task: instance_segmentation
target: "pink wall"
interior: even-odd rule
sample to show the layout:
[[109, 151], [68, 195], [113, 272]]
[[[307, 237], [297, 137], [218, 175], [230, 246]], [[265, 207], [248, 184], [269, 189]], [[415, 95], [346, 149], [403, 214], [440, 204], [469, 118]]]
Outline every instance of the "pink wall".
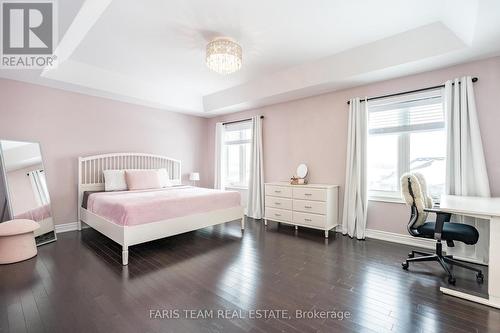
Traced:
[[41, 164], [7, 172], [7, 181], [12, 205], [13, 215], [18, 215], [38, 207], [31, 183], [27, 173], [31, 171], [43, 169], [43, 165]]
[[[357, 96], [373, 96], [437, 85], [448, 79], [463, 75], [479, 76], [479, 80], [475, 85], [478, 110], [491, 186], [493, 195], [500, 195], [500, 156], [497, 152], [498, 132], [500, 121], [497, 98], [500, 91], [500, 57], [496, 57], [435, 71], [372, 84], [304, 99], [210, 119], [184, 115], [175, 113], [8, 80], [0, 80], [0, 139], [40, 142], [43, 155], [49, 190], [53, 204], [53, 211], [56, 224], [75, 222], [77, 218], [77, 157], [110, 152], [146, 152], [170, 156], [182, 161], [184, 176], [191, 171], [200, 171], [202, 187], [213, 185], [214, 145], [214, 127], [216, 121], [242, 119], [254, 114], [265, 114], [264, 125], [265, 174], [267, 181], [287, 180], [293, 173], [297, 165], [302, 162], [310, 166], [310, 181], [344, 185], [347, 124], [347, 99]], [[406, 233], [405, 225], [408, 215], [407, 207], [400, 204], [369, 202], [368, 227], [385, 231]]]
[[[295, 101], [283, 103], [248, 111], [213, 118], [209, 120], [207, 147], [207, 159], [210, 167], [208, 171], [209, 183], [213, 184], [214, 128], [216, 122], [246, 118], [252, 115], [258, 114], [265, 115], [263, 133], [265, 181], [287, 180], [293, 173], [296, 167], [300, 162], [308, 163], [311, 182], [340, 184], [344, 186], [347, 125], [347, 100], [353, 97], [376, 96], [442, 84], [446, 80], [464, 75], [478, 76], [479, 80], [475, 85], [475, 91], [484, 147], [492, 192], [496, 196], [500, 196], [500, 155], [498, 151], [500, 116], [498, 97], [500, 90], [500, 57], [497, 57], [443, 69], [367, 85]], [[369, 205], [368, 220], [368, 228], [405, 234], [408, 210], [404, 205], [370, 201]]]
[[77, 157], [82, 156], [115, 152], [141, 152], [165, 155], [182, 161], [184, 179], [187, 173], [194, 170], [207, 174], [203, 169], [207, 119], [180, 114], [79, 94], [15, 81], [0, 79], [0, 139], [40, 142], [49, 190], [53, 205], [53, 212], [56, 224], [77, 222]]

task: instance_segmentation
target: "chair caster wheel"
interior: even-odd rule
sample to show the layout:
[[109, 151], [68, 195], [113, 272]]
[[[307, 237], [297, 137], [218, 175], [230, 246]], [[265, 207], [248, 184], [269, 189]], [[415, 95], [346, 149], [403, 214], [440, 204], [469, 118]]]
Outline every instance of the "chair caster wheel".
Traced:
[[409, 264], [407, 262], [403, 262], [402, 264], [402, 268], [405, 270], [408, 270]]
[[451, 276], [449, 277], [448, 278], [448, 283], [452, 285], [455, 285], [456, 281], [456, 278]]
[[414, 258], [415, 254], [414, 256], [414, 253], [409, 253], [408, 256], [408, 258]]
[[477, 274], [476, 277], [478, 283], [483, 283], [484, 281], [484, 276], [481, 272]]

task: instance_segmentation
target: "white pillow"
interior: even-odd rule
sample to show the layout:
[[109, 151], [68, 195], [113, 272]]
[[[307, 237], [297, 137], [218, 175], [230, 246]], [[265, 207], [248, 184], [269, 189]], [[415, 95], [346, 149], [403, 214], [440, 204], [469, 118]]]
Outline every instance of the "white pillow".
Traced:
[[123, 191], [128, 190], [128, 189], [125, 176], [125, 171], [123, 170], [104, 170], [103, 173], [104, 173], [105, 185], [105, 191]]
[[169, 177], [168, 171], [164, 168], [162, 168], [157, 170], [161, 188], [167, 187], [171, 187], [173, 185]]

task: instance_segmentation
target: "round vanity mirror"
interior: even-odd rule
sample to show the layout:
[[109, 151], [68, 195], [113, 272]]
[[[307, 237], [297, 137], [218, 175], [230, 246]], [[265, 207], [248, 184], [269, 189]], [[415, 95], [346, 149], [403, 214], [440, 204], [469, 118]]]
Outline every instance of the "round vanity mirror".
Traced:
[[300, 164], [297, 168], [296, 172], [297, 176], [297, 177], [301, 178], [305, 178], [307, 176], [308, 170], [307, 165], [305, 164]]

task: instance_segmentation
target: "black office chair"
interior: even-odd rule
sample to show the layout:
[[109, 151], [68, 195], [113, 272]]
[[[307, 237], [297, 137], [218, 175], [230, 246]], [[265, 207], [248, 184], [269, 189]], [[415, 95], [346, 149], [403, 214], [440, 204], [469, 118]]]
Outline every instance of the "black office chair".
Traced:
[[[479, 236], [477, 229], [470, 225], [450, 222], [451, 214], [439, 210], [439, 208], [432, 208], [432, 200], [427, 196], [426, 183], [424, 178], [421, 174], [415, 173], [409, 173], [402, 176], [401, 180], [402, 192], [404, 198], [407, 204], [411, 206], [411, 214], [407, 229], [411, 236], [425, 238], [432, 238], [436, 240], [436, 248], [435, 253], [427, 253], [419, 251], [411, 251], [406, 260], [402, 264], [403, 269], [407, 270], [411, 262], [438, 261], [448, 275], [448, 282], [454, 285], [456, 281], [447, 264], [459, 266], [476, 272], [476, 278], [479, 283], [483, 283], [484, 277], [480, 269], [467, 265], [462, 262], [455, 260], [452, 255], [444, 255], [442, 251], [442, 240], [446, 241], [448, 247], [454, 247], [454, 241], [459, 241], [469, 245], [477, 244]], [[436, 222], [425, 222], [429, 212], [436, 213]]]

